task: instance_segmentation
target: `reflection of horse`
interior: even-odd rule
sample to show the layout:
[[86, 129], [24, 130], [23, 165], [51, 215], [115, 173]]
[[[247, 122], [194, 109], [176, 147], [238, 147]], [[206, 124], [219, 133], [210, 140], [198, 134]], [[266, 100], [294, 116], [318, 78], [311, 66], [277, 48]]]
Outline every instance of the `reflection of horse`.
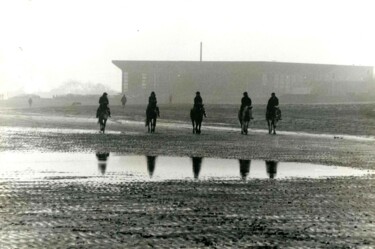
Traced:
[[97, 151], [96, 156], [98, 160], [98, 167], [100, 172], [104, 175], [106, 170], [107, 164], [107, 162], [106, 162], [108, 158], [110, 153], [108, 152], [98, 152]]
[[271, 110], [267, 110], [266, 115], [267, 125], [268, 123], [269, 134], [274, 133], [272, 134], [276, 134], [276, 125], [278, 121], [279, 121], [281, 116], [281, 112], [279, 108], [277, 107], [275, 107]]
[[201, 166], [203, 158], [201, 157], [192, 157], [193, 169], [194, 178], [197, 179], [199, 178], [200, 170], [201, 170]]
[[274, 179], [277, 173], [277, 168], [278, 162], [276, 161], [271, 160], [267, 160], [265, 161], [266, 165], [266, 169], [267, 173], [268, 174], [270, 179]]
[[239, 110], [238, 117], [240, 122], [241, 128], [241, 134], [247, 134], [248, 132], [248, 128], [251, 117], [252, 107], [250, 106], [245, 106], [241, 113], [241, 109]]
[[148, 132], [154, 133], [156, 125], [157, 117], [161, 117], [160, 116], [159, 108], [157, 107], [148, 107], [146, 111], [146, 125], [148, 128]]
[[109, 112], [108, 109], [101, 109], [99, 112], [98, 118], [98, 122], [100, 125], [100, 130], [104, 135], [105, 131], [106, 123], [109, 116]]
[[201, 125], [203, 120], [203, 116], [207, 117], [206, 116], [205, 110], [203, 104], [202, 106], [198, 106], [191, 109], [190, 113], [190, 117], [192, 122], [193, 129], [193, 133], [198, 134], [202, 133], [201, 132]]
[[240, 169], [240, 173], [242, 180], [246, 180], [247, 176], [249, 175], [250, 167], [251, 160], [245, 160], [239, 159]]
[[147, 167], [150, 178], [152, 178], [155, 168], [155, 166], [156, 156], [146, 156], [147, 160]]

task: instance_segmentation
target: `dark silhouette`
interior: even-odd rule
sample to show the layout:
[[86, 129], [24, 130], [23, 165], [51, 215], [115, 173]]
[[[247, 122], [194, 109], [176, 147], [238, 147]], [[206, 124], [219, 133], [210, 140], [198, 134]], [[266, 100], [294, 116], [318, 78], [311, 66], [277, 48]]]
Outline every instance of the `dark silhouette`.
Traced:
[[199, 177], [199, 176], [201, 169], [202, 162], [203, 158], [201, 157], [191, 157], [193, 166], [193, 169], [194, 179], [198, 179]]
[[149, 102], [146, 111], [146, 120], [145, 124], [148, 128], [148, 132], [150, 133], [154, 133], [156, 125], [157, 117], [160, 117], [160, 113], [159, 109], [157, 105], [157, 101], [156, 96], [154, 92], [151, 92], [151, 94], [149, 98]]
[[203, 106], [203, 100], [201, 96], [199, 90], [198, 92], [197, 90], [196, 95], [194, 99], [194, 108], [198, 108], [202, 106]]
[[147, 160], [147, 168], [149, 175], [149, 176], [151, 179], [155, 170], [155, 168], [156, 156], [146, 156]]
[[240, 168], [240, 172], [241, 178], [242, 180], [246, 180], [247, 176], [249, 175], [251, 160], [245, 160], [239, 159]]
[[111, 115], [109, 106], [108, 106], [109, 104], [108, 95], [105, 91], [102, 96], [99, 99], [99, 108], [98, 106], [96, 117], [99, 118], [99, 114], [102, 112], [107, 111], [107, 112], [109, 116]]
[[203, 116], [207, 118], [203, 103], [202, 97], [200, 95], [200, 91], [196, 92], [196, 96], [194, 99], [194, 106], [191, 110], [190, 113], [190, 117], [192, 122], [193, 130], [193, 134], [200, 134], [201, 132], [201, 125], [203, 120]]
[[106, 124], [108, 117], [112, 116], [111, 115], [110, 110], [109, 106], [108, 108], [109, 103], [107, 95], [108, 95], [105, 91], [101, 97], [100, 96], [99, 103], [99, 107], [97, 110], [96, 117], [98, 118], [98, 122], [100, 126], [100, 130], [104, 135], [105, 131]]
[[33, 101], [31, 97], [28, 99], [29, 108], [30, 106], [31, 108], [32, 104]]
[[249, 123], [251, 119], [252, 115], [252, 107], [250, 106], [244, 106], [244, 108], [243, 109], [239, 111], [238, 116], [240, 122], [241, 128], [241, 134], [248, 134], [248, 129]]
[[269, 133], [269, 134], [274, 133], [272, 134], [276, 134], [276, 126], [278, 121], [281, 120], [281, 112], [279, 108], [278, 109], [279, 101], [277, 97], [276, 97], [275, 93], [272, 93], [267, 105], [266, 116], [266, 120], [268, 125]]
[[99, 112], [98, 122], [100, 126], [100, 132], [105, 133], [106, 124], [107, 120], [110, 115], [108, 111], [109, 110], [103, 109]]
[[193, 134], [200, 134], [201, 132], [201, 125], [203, 120], [203, 116], [207, 117], [206, 116], [205, 110], [203, 105], [197, 108], [192, 108], [190, 112], [190, 117], [192, 122], [193, 130]]
[[125, 95], [126, 94], [124, 94], [121, 99], [122, 107], [125, 108], [125, 105], [127, 101], [127, 99]]
[[102, 175], [104, 175], [106, 170], [107, 164], [107, 160], [110, 154], [109, 152], [98, 152], [97, 151], [96, 156], [98, 160], [98, 168]]
[[241, 100], [241, 104], [240, 111], [242, 112], [244, 108], [244, 107], [249, 106], [253, 105], [252, 104], [252, 102], [250, 98], [251, 97], [249, 97], [247, 92], [245, 92], [244, 91], [243, 96]]
[[276, 176], [277, 172], [277, 168], [278, 162], [276, 161], [270, 160], [266, 160], [265, 162], [266, 166], [266, 170], [268, 175], [270, 179], [274, 179]]

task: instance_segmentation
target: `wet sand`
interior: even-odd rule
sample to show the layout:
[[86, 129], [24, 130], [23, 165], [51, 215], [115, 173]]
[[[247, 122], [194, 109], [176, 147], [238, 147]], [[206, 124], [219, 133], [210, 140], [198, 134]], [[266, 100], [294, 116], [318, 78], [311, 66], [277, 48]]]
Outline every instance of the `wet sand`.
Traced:
[[[371, 248], [375, 246], [375, 226], [373, 222], [375, 215], [375, 179], [373, 175], [362, 177], [344, 177], [324, 179], [250, 180], [245, 182], [241, 180], [136, 182], [102, 183], [95, 181], [82, 181], [75, 179], [13, 180], [2, 174], [0, 181], [0, 244], [5, 248], [35, 247], [40, 248], [93, 248], [97, 247], [132, 248], [200, 248], [204, 247], [233, 248], [256, 246], [307, 248]], [[109, 134], [98, 134], [96, 121], [83, 115], [78, 115], [63, 119], [20, 113], [15, 116], [2, 114], [0, 130], [0, 151], [84, 152], [93, 153], [102, 150], [133, 155], [189, 156], [266, 160], [270, 159], [288, 162], [305, 162], [328, 165], [335, 165], [366, 169], [375, 169], [375, 142], [358, 140], [324, 137], [310, 137], [285, 134], [274, 136], [262, 133], [252, 132], [246, 136], [233, 131], [203, 130], [201, 136], [193, 135], [190, 129], [177, 126], [159, 126], [156, 134], [146, 134], [145, 127], [134, 123], [122, 123], [115, 120], [108, 124]], [[2, 169], [12, 165], [1, 165]]]

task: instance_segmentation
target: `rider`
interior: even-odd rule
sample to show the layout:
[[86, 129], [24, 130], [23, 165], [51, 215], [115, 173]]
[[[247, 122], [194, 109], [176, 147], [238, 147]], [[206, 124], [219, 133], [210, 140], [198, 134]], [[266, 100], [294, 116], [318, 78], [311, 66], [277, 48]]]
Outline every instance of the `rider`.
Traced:
[[[194, 99], [194, 109], [198, 110], [199, 109], [204, 107], [203, 102], [203, 100], [201, 96], [199, 90], [198, 92], [197, 90], [196, 95]], [[206, 118], [206, 115], [204, 111], [204, 115]]]
[[150, 97], [149, 95], [148, 104], [148, 108], [156, 108], [157, 101], [156, 96], [154, 91], [152, 91]]
[[[240, 113], [242, 113], [243, 110], [246, 106], [251, 107], [252, 103], [252, 102], [247, 92], [244, 92], [241, 101]], [[253, 119], [252, 115], [251, 118], [252, 119]]]
[[[269, 115], [271, 113], [275, 112], [278, 107], [279, 103], [279, 101], [274, 92], [271, 94], [271, 98], [268, 100], [267, 109], [267, 114], [265, 115]], [[279, 111], [280, 118], [279, 118], [281, 121], [281, 112]]]
[[107, 110], [109, 115], [110, 116], [111, 116], [110, 109], [108, 106], [109, 105], [109, 101], [107, 95], [108, 95], [105, 91], [102, 96], [99, 99], [99, 104], [100, 104], [98, 109], [97, 110], [96, 116], [97, 118], [99, 117], [99, 113], [104, 110]]
[[150, 95], [148, 100], [148, 104], [146, 112], [147, 112], [151, 109], [156, 109], [158, 116], [160, 117], [159, 111], [159, 107], [157, 106], [157, 102], [156, 95], [154, 91], [152, 91]]

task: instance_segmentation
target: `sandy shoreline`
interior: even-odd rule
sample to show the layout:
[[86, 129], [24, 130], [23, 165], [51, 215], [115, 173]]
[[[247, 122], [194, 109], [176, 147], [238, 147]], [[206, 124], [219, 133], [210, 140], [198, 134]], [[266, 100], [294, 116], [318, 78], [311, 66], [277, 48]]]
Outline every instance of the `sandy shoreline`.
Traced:
[[[292, 248], [371, 248], [375, 246], [375, 226], [373, 222], [375, 215], [375, 176], [318, 179], [224, 181], [179, 181], [102, 183], [91, 181], [49, 179], [45, 181], [15, 181], [3, 176], [0, 180], [0, 244], [7, 248], [35, 247], [40, 248], [198, 248], [206, 247], [223, 248], [271, 247]], [[136, 155], [194, 156], [243, 159], [271, 159], [279, 161], [302, 162], [347, 166], [356, 168], [375, 169], [375, 142], [357, 140], [299, 136], [284, 134], [274, 136], [253, 132], [246, 136], [233, 132], [224, 132], [206, 129], [201, 136], [192, 135], [188, 129], [158, 126], [156, 134], [146, 134], [144, 126], [111, 122], [109, 130], [117, 133], [103, 135], [90, 132], [97, 130], [97, 123], [42, 120], [27, 115], [9, 117], [2, 116], [0, 144], [0, 151], [95, 152], [99, 150]], [[72, 132], [68, 129], [84, 130], [89, 132]], [[55, 129], [42, 132], [41, 129]]]

